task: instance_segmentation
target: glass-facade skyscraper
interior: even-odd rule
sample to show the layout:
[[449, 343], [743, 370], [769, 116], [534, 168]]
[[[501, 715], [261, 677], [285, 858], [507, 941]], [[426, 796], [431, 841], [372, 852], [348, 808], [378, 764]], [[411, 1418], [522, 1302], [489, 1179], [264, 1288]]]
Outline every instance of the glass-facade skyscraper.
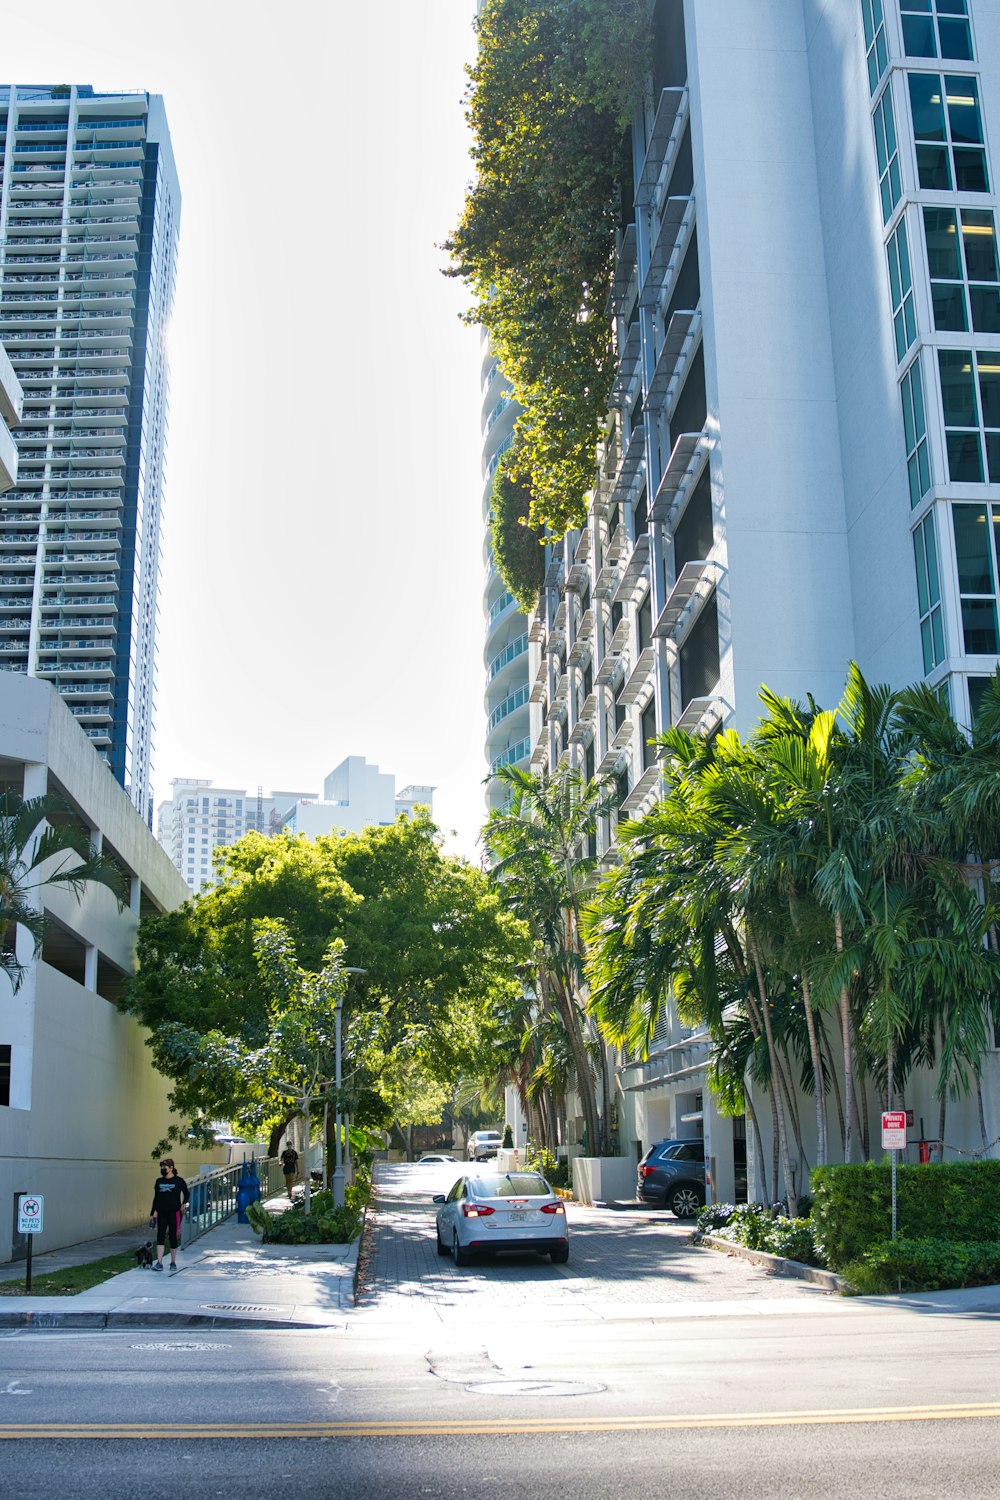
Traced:
[[168, 375], [164, 335], [173, 297], [180, 196], [162, 98], [144, 93], [98, 93], [88, 86], [0, 87], [0, 336], [24, 391], [23, 420], [17, 431], [19, 480], [0, 505], [0, 667], [51, 681], [143, 816], [150, 820], [160, 519], [168, 403]]

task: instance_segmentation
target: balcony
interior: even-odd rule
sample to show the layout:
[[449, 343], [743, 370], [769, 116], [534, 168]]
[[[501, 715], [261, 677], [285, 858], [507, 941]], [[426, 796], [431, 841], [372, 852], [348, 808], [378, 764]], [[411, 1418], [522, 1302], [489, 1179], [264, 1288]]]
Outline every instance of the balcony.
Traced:
[[632, 706], [647, 696], [652, 690], [652, 675], [654, 660], [654, 653], [652, 647], [646, 647], [640, 654], [637, 662], [617, 699], [619, 705]]
[[690, 735], [701, 733], [707, 735], [723, 720], [724, 703], [715, 696], [693, 698], [686, 704], [675, 726]]
[[716, 584], [721, 567], [717, 562], [705, 560], [691, 560], [684, 565], [654, 626], [653, 635], [657, 638], [677, 640], [684, 632], [686, 625], [707, 598]]
[[568, 655], [568, 664], [575, 666], [582, 665], [585, 659], [590, 653], [594, 619], [592, 610], [587, 610], [580, 621], [573, 644]]
[[641, 337], [638, 319], [630, 325], [619, 355], [618, 366], [610, 397], [610, 405], [621, 406], [627, 404], [627, 397], [633, 386], [638, 371], [641, 351]]
[[640, 307], [653, 308], [659, 298], [673, 256], [694, 216], [694, 196], [671, 197], [666, 200], [655, 241], [652, 248], [649, 265], [640, 290]]
[[612, 602], [617, 603], [625, 603], [631, 599], [639, 586], [649, 575], [650, 540], [648, 532], [644, 532], [637, 538], [626, 566], [615, 591]]
[[632, 223], [626, 228], [616, 263], [609, 299], [608, 312], [619, 316], [623, 315], [628, 291], [636, 272], [637, 265], [636, 261], [637, 249], [636, 225]]
[[701, 325], [701, 314], [699, 310], [678, 310], [672, 315], [657, 360], [647, 397], [647, 407], [658, 409], [665, 404], [669, 405], [673, 396], [673, 390], [680, 382], [680, 376], [694, 347]]
[[688, 92], [686, 87], [662, 89], [644, 159], [638, 178], [635, 199], [636, 208], [647, 208], [652, 201], [656, 187], [665, 165], [672, 157], [686, 118]]
[[700, 432], [680, 434], [677, 438], [650, 508], [650, 518], [671, 527], [682, 510], [690, 488], [700, 472], [703, 461], [709, 450], [710, 440], [706, 429]]
[[525, 738], [503, 752], [492, 761], [490, 767], [491, 775], [495, 775], [498, 770], [509, 765], [515, 765], [527, 758], [531, 749], [530, 739]]
[[655, 764], [646, 769], [620, 806], [619, 813], [620, 818], [632, 819], [643, 816], [659, 799], [661, 784], [661, 768]]

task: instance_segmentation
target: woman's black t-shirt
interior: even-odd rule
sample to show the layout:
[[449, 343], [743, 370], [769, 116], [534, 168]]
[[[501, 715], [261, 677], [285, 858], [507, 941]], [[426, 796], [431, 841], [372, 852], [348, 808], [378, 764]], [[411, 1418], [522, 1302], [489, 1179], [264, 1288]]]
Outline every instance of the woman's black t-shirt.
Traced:
[[186, 1181], [176, 1174], [172, 1177], [160, 1177], [155, 1184], [151, 1215], [160, 1215], [179, 1214], [190, 1196]]

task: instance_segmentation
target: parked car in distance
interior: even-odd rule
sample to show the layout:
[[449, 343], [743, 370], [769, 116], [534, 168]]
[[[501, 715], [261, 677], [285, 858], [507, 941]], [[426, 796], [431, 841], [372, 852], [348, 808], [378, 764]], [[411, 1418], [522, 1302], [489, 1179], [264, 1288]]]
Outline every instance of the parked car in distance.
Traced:
[[664, 1140], [651, 1146], [639, 1164], [637, 1183], [639, 1197], [646, 1201], [661, 1203], [681, 1219], [693, 1217], [704, 1203], [706, 1194], [704, 1141], [699, 1140]]
[[495, 1130], [483, 1130], [475, 1132], [470, 1136], [467, 1147], [467, 1156], [469, 1161], [482, 1161], [496, 1156], [502, 1145], [502, 1136], [500, 1132]]
[[568, 1233], [565, 1205], [539, 1173], [514, 1170], [508, 1173], [488, 1172], [460, 1177], [448, 1194], [434, 1194], [433, 1202], [439, 1206], [436, 1217], [437, 1252], [441, 1255], [453, 1254], [457, 1266], [465, 1266], [475, 1254], [518, 1251], [548, 1254], [554, 1263], [566, 1263], [569, 1256]]
[[420, 1155], [417, 1164], [429, 1164], [456, 1163], [456, 1158], [452, 1155], [441, 1153], [425, 1152]]

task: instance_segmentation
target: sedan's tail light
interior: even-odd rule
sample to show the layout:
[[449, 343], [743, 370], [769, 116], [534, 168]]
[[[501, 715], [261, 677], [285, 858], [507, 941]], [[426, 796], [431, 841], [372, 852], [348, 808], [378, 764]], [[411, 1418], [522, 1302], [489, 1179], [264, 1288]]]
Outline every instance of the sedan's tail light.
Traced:
[[467, 1218], [484, 1217], [492, 1215], [495, 1211], [493, 1207], [486, 1205], [478, 1205], [465, 1202], [462, 1206], [462, 1210], [463, 1216]]
[[556, 1214], [565, 1212], [564, 1204], [560, 1201], [544, 1204], [540, 1206], [540, 1212], [548, 1214]]

